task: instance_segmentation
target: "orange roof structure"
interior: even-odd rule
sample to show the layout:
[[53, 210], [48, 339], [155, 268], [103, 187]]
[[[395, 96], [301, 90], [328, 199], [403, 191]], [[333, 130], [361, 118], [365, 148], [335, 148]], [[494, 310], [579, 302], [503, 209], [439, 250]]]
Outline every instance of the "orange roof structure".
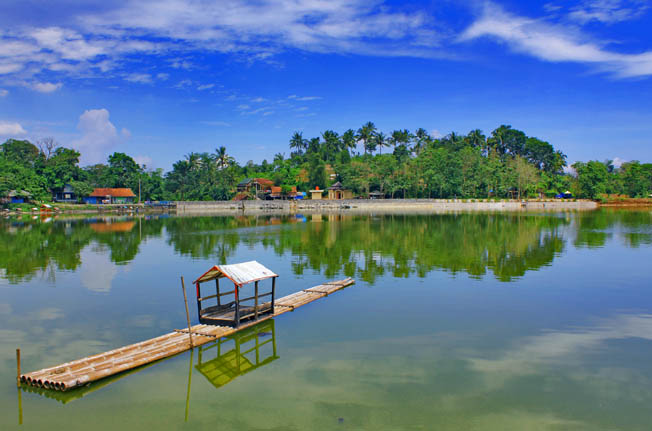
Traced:
[[93, 192], [88, 196], [93, 197], [104, 197], [108, 196], [115, 197], [137, 197], [130, 188], [95, 188]]

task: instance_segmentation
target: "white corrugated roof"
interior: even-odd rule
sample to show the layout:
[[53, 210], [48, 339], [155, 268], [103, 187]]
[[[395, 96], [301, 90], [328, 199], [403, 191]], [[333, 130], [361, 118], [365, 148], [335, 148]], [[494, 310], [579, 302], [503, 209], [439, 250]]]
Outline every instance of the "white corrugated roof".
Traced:
[[197, 279], [194, 283], [207, 281], [222, 277], [226, 277], [238, 285], [242, 285], [260, 280], [279, 276], [272, 271], [256, 261], [251, 261], [236, 264], [224, 265], [216, 265], [212, 267], [205, 273]]

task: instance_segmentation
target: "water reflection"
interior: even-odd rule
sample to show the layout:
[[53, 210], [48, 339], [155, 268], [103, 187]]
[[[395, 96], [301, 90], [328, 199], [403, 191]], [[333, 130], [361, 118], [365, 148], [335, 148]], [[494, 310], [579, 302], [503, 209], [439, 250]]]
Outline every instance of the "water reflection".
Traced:
[[[652, 215], [650, 211], [614, 211], [604, 210], [563, 216], [531, 213], [357, 216], [343, 215], [204, 217], [174, 217], [59, 219], [48, 222], [23, 218], [0, 223], [0, 276], [13, 284], [29, 280], [36, 274], [43, 274], [53, 282], [56, 271], [77, 270], [83, 262], [91, 262], [93, 267], [107, 267], [101, 282], [88, 282], [94, 290], [107, 291], [117, 270], [115, 266], [128, 263], [138, 255], [141, 243], [149, 238], [164, 238], [172, 249], [180, 255], [226, 263], [240, 247], [261, 246], [277, 254], [290, 256], [292, 271], [299, 276], [309, 269], [331, 277], [344, 274], [371, 283], [387, 273], [395, 277], [424, 276], [434, 270], [443, 270], [455, 274], [463, 272], [477, 278], [491, 272], [500, 281], [510, 281], [551, 263], [567, 244], [564, 235], [574, 231], [574, 238], [569, 238], [575, 247], [600, 248], [615, 235], [629, 248], [652, 244]], [[105, 262], [96, 262], [98, 253], [105, 254], [114, 265], [107, 266]]]
[[277, 353], [275, 328], [273, 319], [269, 319], [249, 328], [239, 331], [228, 337], [218, 339], [214, 342], [198, 347], [198, 362], [195, 368], [217, 389], [229, 383], [239, 376], [246, 374], [279, 359]]
[[[185, 420], [188, 421], [193, 366], [202, 375], [217, 389], [231, 382], [238, 377], [244, 375], [271, 363], [279, 358], [277, 351], [275, 324], [274, 319], [268, 319], [258, 324], [191, 350], [186, 401], [186, 409]], [[90, 383], [84, 386], [63, 392], [26, 385], [20, 385], [18, 396], [18, 407], [19, 423], [22, 423], [22, 392], [34, 393], [57, 401], [64, 404], [80, 399], [126, 377], [144, 370], [156, 364], [171, 359], [167, 358], [160, 361], [153, 362], [137, 368]], [[198, 356], [197, 364], [194, 364], [195, 352]]]

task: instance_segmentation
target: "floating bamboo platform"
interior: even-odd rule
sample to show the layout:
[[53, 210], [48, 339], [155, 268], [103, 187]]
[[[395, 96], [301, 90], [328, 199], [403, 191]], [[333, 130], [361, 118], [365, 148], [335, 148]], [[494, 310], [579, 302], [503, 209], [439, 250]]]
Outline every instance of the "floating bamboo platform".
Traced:
[[[258, 319], [246, 322], [237, 327], [200, 324], [190, 327], [191, 340], [188, 329], [178, 329], [158, 337], [137, 343], [55, 366], [20, 375], [20, 384], [58, 391], [65, 391], [157, 361], [232, 334], [268, 319], [285, 313], [342, 289], [354, 283], [354, 279], [348, 278], [343, 280], [325, 283], [275, 300], [274, 312]], [[261, 307], [270, 307], [270, 303], [262, 303]]]

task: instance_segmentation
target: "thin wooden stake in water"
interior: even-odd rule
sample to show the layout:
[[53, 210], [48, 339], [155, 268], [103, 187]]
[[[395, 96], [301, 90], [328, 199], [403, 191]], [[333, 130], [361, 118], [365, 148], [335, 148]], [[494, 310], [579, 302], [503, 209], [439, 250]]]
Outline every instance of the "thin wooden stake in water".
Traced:
[[20, 387], [21, 366], [20, 351], [20, 350], [18, 347], [16, 350], [17, 370], [17, 387]]
[[184, 279], [182, 275], [181, 280], [181, 281], [184, 299], [186, 315], [187, 317], [188, 332], [190, 341], [190, 346], [194, 348], [194, 342], [193, 344], [191, 325], [190, 321], [188, 305], [186, 292]]

